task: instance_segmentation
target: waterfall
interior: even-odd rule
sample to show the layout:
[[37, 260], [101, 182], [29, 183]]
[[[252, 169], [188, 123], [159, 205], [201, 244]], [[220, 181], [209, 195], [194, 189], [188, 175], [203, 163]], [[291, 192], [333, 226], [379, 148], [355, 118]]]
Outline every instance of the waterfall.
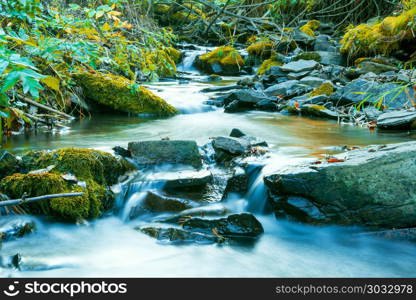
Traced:
[[191, 50], [185, 50], [183, 51], [184, 55], [182, 62], [178, 65], [178, 71], [183, 72], [190, 72], [192, 73], [197, 71], [195, 67], [194, 68], [194, 63], [197, 57], [206, 53], [214, 49], [215, 48], [213, 48], [198, 46]]
[[253, 213], [260, 213], [260, 214], [264, 213], [266, 209], [267, 199], [267, 190], [263, 180], [264, 174], [264, 164], [254, 164], [247, 167], [247, 171], [249, 175], [249, 188], [247, 193], [245, 197], [246, 201], [247, 201], [246, 210]]

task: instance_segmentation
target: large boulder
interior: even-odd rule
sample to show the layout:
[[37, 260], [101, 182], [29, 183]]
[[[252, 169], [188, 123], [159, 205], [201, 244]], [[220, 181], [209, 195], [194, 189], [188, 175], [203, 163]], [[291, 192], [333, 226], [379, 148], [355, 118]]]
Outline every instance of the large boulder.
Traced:
[[410, 99], [414, 99], [415, 95], [414, 91], [410, 88], [393, 83], [380, 83], [373, 81], [369, 81], [361, 79], [357, 79], [349, 83], [344, 87], [340, 88], [331, 96], [331, 100], [336, 104], [353, 104], [357, 105], [363, 102], [366, 105], [375, 105], [380, 103], [385, 106], [392, 108], [400, 108], [410, 103]]
[[144, 165], [176, 164], [190, 165], [196, 168], [200, 168], [202, 165], [202, 159], [196, 141], [178, 140], [159, 140], [157, 141], [149, 141], [131, 142], [127, 145], [133, 159], [139, 164]]
[[99, 105], [121, 112], [137, 114], [173, 115], [179, 112], [164, 100], [142, 86], [135, 88], [134, 82], [124, 77], [111, 74], [107, 74], [94, 72], [82, 72], [74, 75], [74, 79], [83, 89], [84, 95], [90, 100]]
[[[416, 142], [410, 142], [386, 146], [376, 146], [353, 151], [338, 156], [338, 160], [332, 160], [332, 163], [310, 163], [287, 168], [276, 173], [265, 177], [266, 184], [279, 201], [287, 201], [288, 197], [297, 196], [305, 198], [318, 208], [329, 222], [346, 225], [370, 226], [388, 228], [403, 228], [416, 226], [416, 187], [414, 183], [414, 175], [416, 171]], [[347, 158], [344, 162], [345, 155]]]
[[257, 108], [257, 104], [263, 101], [271, 101], [272, 99], [264, 94], [260, 92], [252, 90], [242, 90], [234, 92], [229, 95], [224, 99], [225, 111], [227, 113], [232, 113], [245, 111]]

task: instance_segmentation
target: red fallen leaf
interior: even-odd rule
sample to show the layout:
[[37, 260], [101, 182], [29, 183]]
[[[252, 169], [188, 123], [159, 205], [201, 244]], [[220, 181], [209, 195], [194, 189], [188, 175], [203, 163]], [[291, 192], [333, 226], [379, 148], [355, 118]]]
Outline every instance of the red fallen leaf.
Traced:
[[311, 163], [314, 165], [322, 164], [322, 161], [316, 161]]
[[329, 163], [332, 163], [345, 162], [345, 159], [331, 158], [327, 159], [328, 164]]
[[295, 108], [299, 108], [299, 106], [300, 106], [298, 102], [295, 102], [294, 104]]

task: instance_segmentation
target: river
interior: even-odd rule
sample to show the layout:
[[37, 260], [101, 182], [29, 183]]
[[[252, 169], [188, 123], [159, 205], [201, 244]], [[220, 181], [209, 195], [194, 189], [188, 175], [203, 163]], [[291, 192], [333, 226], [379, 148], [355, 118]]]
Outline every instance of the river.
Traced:
[[[235, 211], [253, 211], [264, 226], [265, 233], [254, 246], [205, 245], [171, 245], [161, 243], [133, 229], [144, 220], [127, 221], [120, 215], [111, 215], [82, 226], [47, 223], [37, 218], [38, 232], [18, 240], [4, 243], [0, 253], [5, 256], [20, 253], [23, 259], [22, 270], [0, 269], [0, 276], [51, 277], [274, 277], [360, 277], [413, 276], [416, 264], [416, 245], [382, 240], [360, 235], [361, 229], [332, 226], [311, 226], [276, 219], [258, 207], [265, 205], [265, 188], [260, 177], [266, 172], [272, 171], [275, 165], [283, 165], [320, 155], [339, 152], [342, 146], [359, 146], [402, 142], [412, 140], [416, 137], [405, 133], [392, 133], [372, 132], [367, 129], [334, 122], [284, 115], [277, 113], [255, 112], [236, 114], [225, 114], [222, 108], [216, 108], [204, 104], [211, 94], [200, 93], [201, 89], [215, 84], [199, 82], [204, 76], [198, 74], [187, 65], [181, 67], [192, 80], [187, 83], [177, 81], [163, 82], [147, 85], [156, 93], [183, 112], [172, 118], [160, 119], [132, 116], [98, 116], [74, 122], [67, 130], [60, 132], [44, 132], [10, 137], [3, 147], [17, 154], [30, 149], [54, 149], [64, 147], [94, 148], [106, 151], [117, 145], [125, 147], [129, 141], [159, 139], [163, 138], [196, 140], [200, 146], [207, 143], [211, 137], [229, 134], [232, 128], [238, 128], [248, 134], [266, 140], [271, 147], [271, 155], [263, 172], [253, 177], [249, 193], [242, 199], [229, 199], [226, 204]], [[237, 78], [230, 78], [219, 84], [236, 82]]]

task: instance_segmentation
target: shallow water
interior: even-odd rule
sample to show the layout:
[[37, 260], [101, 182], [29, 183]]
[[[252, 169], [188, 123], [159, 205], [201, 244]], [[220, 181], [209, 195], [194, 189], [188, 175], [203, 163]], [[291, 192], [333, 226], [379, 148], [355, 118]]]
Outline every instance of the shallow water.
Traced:
[[[361, 277], [380, 276], [415, 276], [416, 246], [409, 244], [379, 240], [357, 235], [361, 231], [357, 228], [315, 227], [276, 220], [273, 216], [261, 215], [265, 192], [261, 177], [253, 176], [251, 189], [245, 199], [229, 198], [226, 205], [237, 212], [247, 210], [255, 212], [265, 228], [265, 233], [253, 247], [206, 245], [177, 246], [161, 244], [134, 229], [138, 221], [124, 222], [122, 217], [112, 216], [93, 222], [87, 226], [48, 224], [41, 223], [39, 230], [36, 234], [3, 245], [2, 255], [12, 255], [18, 252], [23, 256], [24, 267], [22, 271], [0, 269], [0, 276], [32, 276], [41, 277], [56, 276], [183, 277], [282, 277], [289, 276], [302, 277], [357, 276]], [[387, 134], [333, 122], [284, 115], [276, 113], [255, 112], [239, 114], [226, 114], [221, 110], [202, 104], [210, 95], [198, 92], [211, 84], [204, 83], [179, 84], [175, 82], [155, 84], [150, 87], [184, 113], [171, 118], [161, 119], [119, 116], [101, 116], [74, 122], [67, 131], [58, 133], [42, 132], [35, 135], [15, 136], [8, 139], [5, 147], [17, 153], [30, 149], [51, 149], [63, 147], [75, 147], [94, 148], [109, 151], [116, 145], [126, 146], [129, 141], [156, 139], [164, 138], [196, 140], [200, 145], [207, 143], [210, 137], [228, 134], [235, 126], [250, 135], [266, 140], [272, 148], [272, 156], [260, 175], [272, 171], [274, 167], [289, 164], [298, 159], [306, 159], [316, 155], [341, 151], [339, 147], [348, 146], [402, 142], [414, 139], [414, 135], [404, 133]], [[191, 74], [192, 79], [200, 79], [197, 75]], [[228, 78], [232, 83], [235, 78]]]

